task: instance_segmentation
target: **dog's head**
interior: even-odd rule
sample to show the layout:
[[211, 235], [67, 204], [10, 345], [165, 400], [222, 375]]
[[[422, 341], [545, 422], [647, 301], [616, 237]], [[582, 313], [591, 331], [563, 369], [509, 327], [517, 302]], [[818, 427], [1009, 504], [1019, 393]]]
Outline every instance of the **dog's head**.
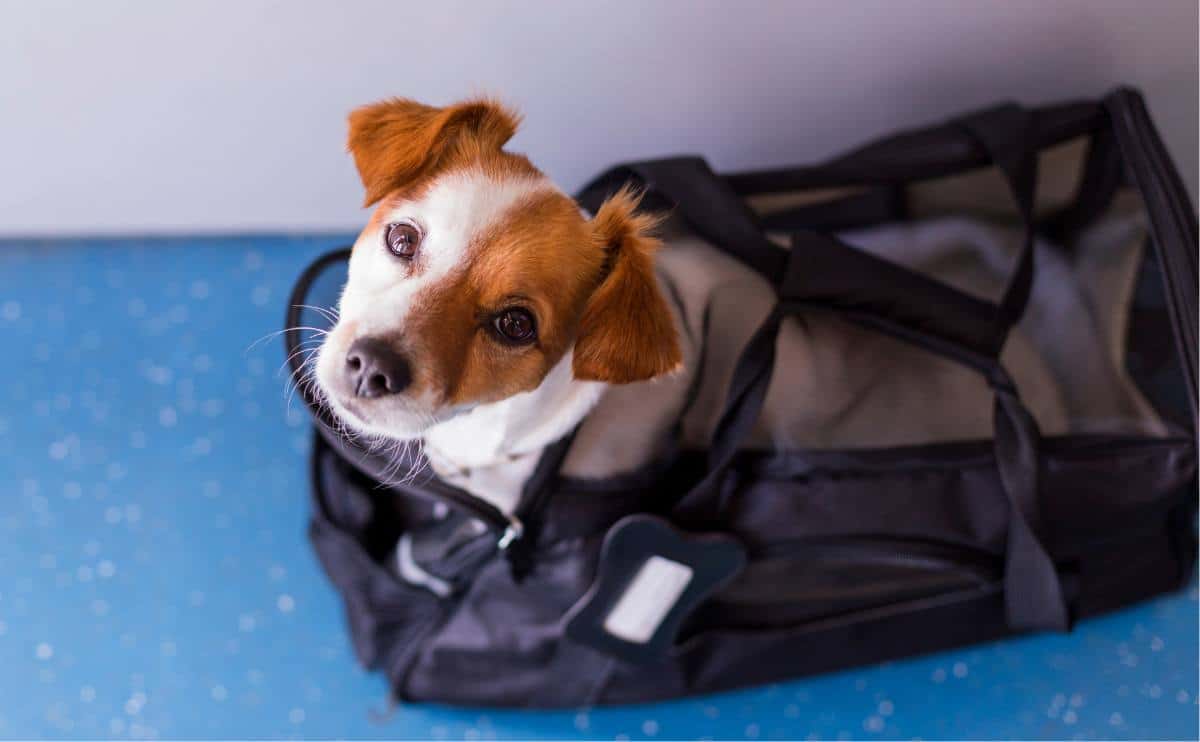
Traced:
[[396, 98], [361, 108], [350, 115], [349, 147], [366, 190], [366, 205], [379, 204], [353, 247], [338, 321], [321, 346], [316, 369], [317, 382], [334, 412], [353, 430], [400, 439], [419, 436], [427, 427], [469, 409], [537, 388], [549, 370], [570, 352], [574, 378], [620, 384], [649, 379], [674, 369], [681, 360], [673, 322], [654, 277], [652, 254], [658, 243], [648, 235], [654, 220], [635, 211], [639, 199], [626, 189], [606, 201], [591, 220], [524, 157], [502, 150], [518, 126], [516, 114], [492, 101], [470, 101], [440, 109]]

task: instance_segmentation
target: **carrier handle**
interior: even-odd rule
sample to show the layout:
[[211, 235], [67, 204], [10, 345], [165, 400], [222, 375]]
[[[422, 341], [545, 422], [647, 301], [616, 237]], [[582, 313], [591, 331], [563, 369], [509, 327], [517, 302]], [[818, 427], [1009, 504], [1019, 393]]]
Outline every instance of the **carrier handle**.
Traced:
[[[1041, 529], [1038, 494], [1040, 430], [1019, 399], [1015, 386], [998, 359], [1010, 331], [1023, 315], [1031, 292], [1034, 273], [1035, 226], [1033, 217], [1036, 159], [1031, 113], [1017, 106], [1007, 105], [962, 118], [958, 124], [985, 150], [1006, 179], [1024, 225], [1024, 238], [1013, 274], [994, 313], [982, 348], [973, 347], [971, 336], [954, 338], [933, 332], [942, 322], [923, 328], [920, 323], [888, 320], [897, 310], [883, 313], [826, 305], [853, 320], [967, 365], [984, 374], [994, 392], [994, 438], [997, 468], [1010, 510], [1005, 569], [1005, 601], [1008, 624], [1015, 629], [1066, 629], [1069, 625], [1068, 611], [1055, 565], [1037, 535]], [[811, 306], [814, 287], [808, 283], [809, 259], [821, 254], [812, 248], [837, 242], [811, 233], [796, 237], [806, 239], [806, 250], [797, 244], [785, 259], [785, 268], [779, 286], [780, 302], [750, 340], [736, 368], [723, 413], [710, 446], [709, 471], [703, 481], [678, 504], [683, 516], [717, 497], [719, 513], [723, 509], [719, 490], [727, 467], [758, 418], [773, 371], [777, 340], [783, 317]], [[957, 294], [934, 282], [917, 295], [926, 297], [925, 306], [938, 306], [939, 299]], [[744, 245], [742, 251], [754, 253], [763, 237], [730, 245]], [[837, 251], [835, 262], [857, 253]], [[836, 276], [838, 271], [823, 271], [821, 277]], [[882, 270], [883, 262], [869, 267]]]
[[[847, 292], [865, 313], [875, 310], [921, 333], [933, 333], [982, 355], [998, 358], [1010, 330], [1022, 316], [1032, 287], [1034, 243], [1033, 199], [1038, 148], [1064, 134], [1060, 131], [1047, 132], [1033, 112], [1011, 103], [953, 119], [947, 124], [907, 135], [907, 140], [934, 135], [954, 145], [959, 170], [992, 162], [1007, 179], [1025, 229], [1023, 241], [1014, 270], [999, 303], [982, 301], [946, 285], [857, 250], [845, 250], [845, 255], [824, 254], [825, 270], [815, 272], [809, 289], [836, 300], [838, 291]], [[647, 185], [651, 193], [665, 197], [697, 234], [730, 254], [777, 286], [788, 264], [788, 254], [765, 237], [757, 215], [748, 207], [729, 180], [716, 174], [701, 157], [683, 156], [616, 166], [587, 185], [579, 196], [584, 206], [596, 211], [604, 197], [634, 178]], [[843, 272], [878, 277], [868, 292], [857, 292], [840, 281]], [[903, 147], [905, 138], [876, 145], [881, 149]], [[1073, 127], [1090, 118], [1096, 106], [1089, 106], [1087, 117], [1072, 116]], [[957, 171], [941, 162], [941, 175]], [[810, 232], [796, 232], [796, 236], [808, 236]]]
[[987, 152], [991, 161], [1003, 174], [1018, 210], [1024, 229], [1023, 242], [1012, 274], [999, 303], [989, 344], [998, 357], [1012, 327], [1019, 322], [1028, 303], [1034, 276], [1035, 242], [1034, 197], [1037, 179], [1037, 150], [1034, 142], [1035, 132], [1033, 116], [1028, 110], [1013, 103], [1000, 106], [965, 116], [958, 120], [959, 126]]
[[[1040, 429], [1020, 400], [1015, 386], [997, 359], [988, 379], [995, 395], [994, 412], [994, 440], [997, 468], [1009, 502], [1010, 514], [1006, 545], [1005, 602], [1008, 624], [1014, 628], [1066, 630], [1069, 626], [1068, 612], [1058, 574], [1038, 535], [1044, 532], [1041, 524], [1038, 481], [1040, 472]], [[1007, 104], [960, 119], [961, 126], [984, 148], [1006, 179], [1024, 225], [1024, 237], [1015, 268], [999, 304], [990, 342], [994, 357], [998, 359], [1012, 327], [1021, 320], [1030, 297], [1035, 271], [1035, 236], [1034, 206], [1037, 177], [1037, 151], [1034, 139], [1034, 124], [1031, 112], [1014, 104]]]
[[[984, 375], [995, 392], [995, 455], [1002, 487], [1008, 501], [1010, 513], [1005, 560], [1005, 600], [1007, 624], [1015, 629], [1065, 629], [1069, 627], [1068, 613], [1056, 568], [1038, 537], [1041, 527], [1037, 496], [1039, 471], [1038, 446], [1040, 435], [1036, 423], [1020, 401], [1015, 386], [998, 361], [983, 356], [957, 355], [940, 346], [938, 339], [913, 333], [898, 334], [885, 327], [861, 322], [923, 348], [958, 361]], [[723, 488], [726, 471], [759, 417], [773, 374], [779, 332], [785, 317], [823, 307], [782, 298], [749, 340], [734, 370], [725, 408], [713, 433], [706, 476], [676, 504], [675, 512], [683, 520], [703, 527], [718, 526], [729, 494]], [[797, 255], [784, 277], [784, 293], [797, 276], [804, 276], [803, 258]]]
[[[724, 173], [723, 177], [739, 196], [852, 186], [889, 186], [944, 177], [989, 165], [989, 159], [974, 143], [961, 137], [954, 121], [901, 131], [814, 164], [748, 171]], [[1105, 113], [1101, 105], [1091, 101], [1076, 101], [1037, 107], [1031, 110], [1036, 120], [1036, 148], [1045, 149], [1102, 128]]]
[[[789, 289], [793, 299], [829, 303], [863, 316], [919, 334], [938, 336], [944, 345], [964, 348], [970, 355], [993, 356], [998, 352], [994, 340], [998, 305], [972, 296], [950, 286], [853, 247], [821, 232], [797, 231], [793, 251], [804, 252], [810, 271]], [[701, 157], [680, 157], [631, 164], [614, 168], [585, 188], [579, 199], [586, 207], [596, 210], [604, 197], [632, 179], [648, 185], [650, 197], [664, 197], [700, 236], [766, 278], [772, 285], [779, 286], [789, 262], [789, 253], [765, 237], [756, 217], [722, 177], [715, 174]]]

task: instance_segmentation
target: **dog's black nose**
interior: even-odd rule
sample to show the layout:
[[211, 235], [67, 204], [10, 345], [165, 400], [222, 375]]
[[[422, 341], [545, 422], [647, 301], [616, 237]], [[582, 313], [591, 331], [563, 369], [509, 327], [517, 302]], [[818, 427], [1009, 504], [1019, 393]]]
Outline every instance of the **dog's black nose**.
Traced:
[[350, 385], [360, 397], [373, 398], [402, 392], [412, 382], [411, 369], [406, 359], [386, 342], [377, 338], [367, 337], [357, 339], [351, 346], [346, 357], [346, 373]]

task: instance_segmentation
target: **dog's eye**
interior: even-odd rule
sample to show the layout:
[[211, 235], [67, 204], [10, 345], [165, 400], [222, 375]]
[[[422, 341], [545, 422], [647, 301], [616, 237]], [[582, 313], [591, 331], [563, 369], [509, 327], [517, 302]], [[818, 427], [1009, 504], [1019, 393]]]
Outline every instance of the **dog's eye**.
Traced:
[[385, 246], [395, 255], [406, 260], [411, 260], [415, 255], [421, 239], [421, 233], [418, 227], [410, 222], [405, 221], [389, 224], [384, 233]]
[[520, 308], [510, 308], [501, 312], [494, 318], [493, 323], [496, 332], [505, 340], [515, 343], [529, 343], [535, 339], [536, 331], [534, 317], [527, 311]]

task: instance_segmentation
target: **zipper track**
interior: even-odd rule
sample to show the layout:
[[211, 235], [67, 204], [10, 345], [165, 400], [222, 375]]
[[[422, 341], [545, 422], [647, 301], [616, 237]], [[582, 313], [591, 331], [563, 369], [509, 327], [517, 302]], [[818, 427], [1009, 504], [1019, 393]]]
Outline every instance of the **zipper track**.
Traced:
[[803, 552], [807, 550], [825, 550], [831, 552], [847, 551], [858, 554], [871, 550], [892, 554], [905, 552], [913, 554], [924, 551], [919, 556], [938, 558], [952, 554], [957, 557], [966, 557], [978, 564], [990, 564], [1002, 562], [1002, 557], [979, 547], [968, 544], [924, 538], [899, 536], [886, 534], [855, 534], [851, 535], [829, 535], [792, 538], [768, 543], [750, 551], [752, 557], [774, 558]]
[[[1003, 573], [1003, 557], [985, 550], [961, 544], [931, 540], [853, 535], [792, 539], [765, 545], [751, 552], [752, 561], [760, 564], [777, 559], [800, 559], [805, 566], [821, 563], [823, 558], [866, 566], [871, 564], [872, 558], [904, 556], [904, 564], [899, 566], [914, 568], [928, 575], [954, 575], [967, 576], [986, 584], [999, 583]], [[718, 595], [713, 600], [720, 605], [762, 607], [796, 605], [794, 596], [782, 599], [778, 596], [743, 594], [735, 592]], [[899, 590], [914, 584], [901, 579], [888, 579]]]
[[[523, 529], [519, 520], [507, 515], [491, 504], [464, 491], [436, 480], [438, 484], [426, 490], [437, 497], [444, 500], [450, 505], [485, 523], [491, 530], [495, 531], [501, 540], [508, 539], [508, 543], [520, 538]], [[508, 544], [506, 543], [500, 548], [506, 548]]]
[[1163, 282], [1168, 301], [1168, 312], [1175, 333], [1181, 366], [1185, 374], [1193, 422], [1197, 422], [1197, 353], [1199, 341], [1197, 335], [1198, 300], [1194, 290], [1198, 282], [1196, 221], [1180, 178], [1150, 118], [1141, 96], [1131, 89], [1119, 89], [1106, 100], [1127, 171], [1131, 174], [1148, 212], [1160, 262]]

